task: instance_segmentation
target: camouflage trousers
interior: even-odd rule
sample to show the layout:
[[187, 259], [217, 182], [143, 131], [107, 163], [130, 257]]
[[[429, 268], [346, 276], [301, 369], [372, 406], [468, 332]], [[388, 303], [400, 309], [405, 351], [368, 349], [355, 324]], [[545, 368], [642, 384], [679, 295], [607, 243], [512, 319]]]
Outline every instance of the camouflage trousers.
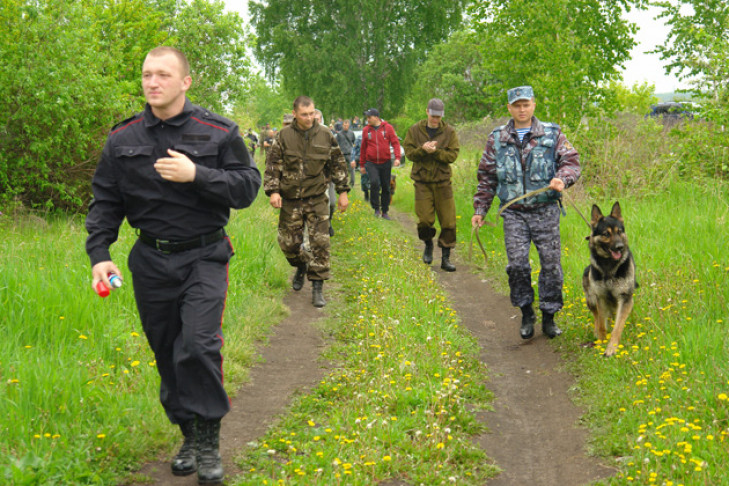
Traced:
[[505, 246], [508, 260], [506, 270], [509, 282], [511, 303], [517, 307], [533, 304], [534, 296], [529, 256], [532, 241], [538, 252], [541, 268], [538, 279], [539, 307], [543, 312], [555, 313], [562, 309], [563, 303], [562, 289], [563, 285], [563, 273], [561, 265], [561, 249], [559, 220], [560, 212], [557, 203], [528, 211], [507, 210], [503, 213]]
[[456, 211], [451, 180], [437, 183], [428, 183], [414, 182], [415, 196], [415, 209], [418, 220], [417, 227], [419, 239], [425, 241], [432, 240], [436, 233], [434, 225], [437, 216], [441, 229], [437, 245], [442, 248], [454, 248], [456, 243]]
[[[289, 263], [296, 267], [304, 263], [308, 264], [308, 271], [307, 275], [309, 280], [326, 280], [330, 278], [330, 248], [329, 225], [329, 208], [328, 199], [324, 193], [318, 197], [302, 200], [283, 200], [279, 219], [278, 236], [278, 243]], [[303, 245], [305, 230], [307, 234], [309, 244], [307, 249]]]

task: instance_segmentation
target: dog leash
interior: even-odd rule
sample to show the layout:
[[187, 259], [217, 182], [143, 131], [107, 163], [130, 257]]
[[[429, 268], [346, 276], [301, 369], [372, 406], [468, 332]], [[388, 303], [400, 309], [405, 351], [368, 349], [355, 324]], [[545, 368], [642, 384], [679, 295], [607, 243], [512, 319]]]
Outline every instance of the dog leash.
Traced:
[[[509, 206], [523, 199], [543, 193], [550, 189], [548, 186], [532, 191], [510, 201], [502, 207], [497, 214], [497, 220]], [[473, 226], [471, 236], [469, 247], [469, 261], [472, 261], [473, 242], [474, 234], [487, 264], [488, 260], [487, 255], [479, 236], [479, 226]], [[571, 195], [567, 200], [567, 201], [591, 230], [592, 226], [575, 204]], [[484, 219], [483, 223], [493, 227], [497, 226], [498, 224]], [[561, 191], [562, 196], [567, 194], [566, 190]]]
[[[523, 199], [537, 195], [547, 191], [551, 188], [548, 186], [535, 190], [513, 199], [503, 206], [500, 209], [497, 215], [497, 221], [504, 211], [506, 209], [513, 204]], [[575, 204], [571, 196], [567, 198], [567, 201], [583, 220], [590, 229], [591, 227], [589, 222], [580, 211]], [[563, 190], [560, 194], [563, 195], [567, 195], [567, 191]], [[566, 213], [562, 213], [566, 216]]]

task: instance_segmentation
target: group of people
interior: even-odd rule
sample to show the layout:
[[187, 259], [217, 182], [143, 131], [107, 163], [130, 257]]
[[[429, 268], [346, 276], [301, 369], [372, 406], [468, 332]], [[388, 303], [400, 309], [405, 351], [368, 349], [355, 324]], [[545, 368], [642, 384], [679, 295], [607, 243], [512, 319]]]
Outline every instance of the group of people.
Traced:
[[[312, 304], [324, 307], [323, 282], [330, 278], [330, 199], [345, 212], [352, 179], [347, 162], [351, 142], [345, 122], [336, 137], [323, 123], [311, 97], [299, 96], [293, 103], [292, 113], [284, 118], [284, 127], [271, 139], [263, 180], [235, 122], [192, 104], [185, 95], [192, 83], [188, 61], [180, 50], [162, 46], [149, 51], [142, 66], [142, 86], [146, 101], [145, 110], [119, 123], [110, 131], [92, 182], [93, 195], [86, 221], [86, 249], [92, 265], [92, 288], [100, 284], [111, 289], [110, 277], [123, 277], [109, 253], [125, 217], [139, 236], [128, 257], [139, 315], [161, 379], [160, 400], [170, 421], [180, 427], [184, 441], [171, 463], [171, 473], [181, 476], [197, 473], [199, 484], [222, 484], [224, 473], [218, 445], [221, 421], [231, 403], [224, 389], [221, 350], [223, 343], [222, 321], [228, 286], [228, 262], [235, 252], [225, 232], [231, 209], [246, 208], [255, 200], [262, 182], [271, 206], [279, 210], [278, 242], [289, 263], [296, 268], [291, 287], [300, 291], [307, 277], [312, 283]], [[553, 318], [562, 307], [562, 272], [560, 260], [559, 209], [560, 193], [580, 177], [579, 156], [556, 124], [540, 122], [534, 115], [536, 104], [531, 86], [508, 89], [507, 107], [512, 120], [491, 132], [479, 165], [472, 226], [481, 226], [496, 195], [502, 206], [519, 198], [502, 212], [512, 304], [522, 310], [521, 338], [532, 338], [536, 319], [529, 258], [530, 243], [534, 242], [540, 256], [539, 297], [543, 333], [552, 339], [561, 333]], [[435, 98], [427, 103], [426, 118], [410, 127], [402, 145], [412, 163], [418, 236], [424, 242], [423, 263], [432, 263], [436, 216], [441, 228], [437, 241], [442, 252], [441, 269], [455, 271], [449, 255], [456, 242], [456, 217], [450, 169], [460, 150], [455, 129], [444, 121], [445, 103]], [[390, 144], [395, 148], [394, 166], [399, 165], [400, 144], [392, 126], [381, 119], [377, 109], [368, 109], [359, 158], [360, 171], [371, 179], [370, 201], [376, 215], [389, 220]], [[306, 231], [310, 244], [303, 245]]]

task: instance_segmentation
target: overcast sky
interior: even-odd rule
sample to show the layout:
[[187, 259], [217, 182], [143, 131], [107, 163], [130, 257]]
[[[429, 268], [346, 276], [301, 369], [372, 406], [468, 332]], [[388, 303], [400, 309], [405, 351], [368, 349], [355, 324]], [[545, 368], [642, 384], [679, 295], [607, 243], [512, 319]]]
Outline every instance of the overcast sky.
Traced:
[[[636, 39], [638, 44], [631, 53], [632, 59], [626, 63], [626, 68], [623, 75], [625, 84], [629, 87], [636, 83], [647, 82], [654, 85], [657, 93], [663, 93], [672, 92], [681, 87], [686, 87], [686, 84], [681, 82], [674, 76], [665, 75], [663, 63], [657, 54], [647, 54], [646, 52], [654, 49], [657, 44], [663, 43], [667, 36], [668, 30], [663, 23], [653, 19], [658, 9], [652, 8], [647, 11], [633, 11], [629, 14], [628, 18], [637, 24], [639, 28]], [[244, 19], [248, 19], [247, 6], [248, 0], [224, 0], [228, 10], [238, 11]]]

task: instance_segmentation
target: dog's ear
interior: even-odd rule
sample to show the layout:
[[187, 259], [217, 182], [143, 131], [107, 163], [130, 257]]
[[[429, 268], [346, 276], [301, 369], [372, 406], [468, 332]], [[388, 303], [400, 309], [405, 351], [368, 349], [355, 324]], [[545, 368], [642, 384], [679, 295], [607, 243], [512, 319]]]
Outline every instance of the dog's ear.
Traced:
[[603, 216], [603, 215], [600, 209], [597, 205], [593, 204], [591, 215], [591, 224], [593, 227], [596, 226], [599, 221]]
[[622, 223], [623, 221], [620, 204], [616, 201], [612, 207], [610, 216], [616, 219]]

